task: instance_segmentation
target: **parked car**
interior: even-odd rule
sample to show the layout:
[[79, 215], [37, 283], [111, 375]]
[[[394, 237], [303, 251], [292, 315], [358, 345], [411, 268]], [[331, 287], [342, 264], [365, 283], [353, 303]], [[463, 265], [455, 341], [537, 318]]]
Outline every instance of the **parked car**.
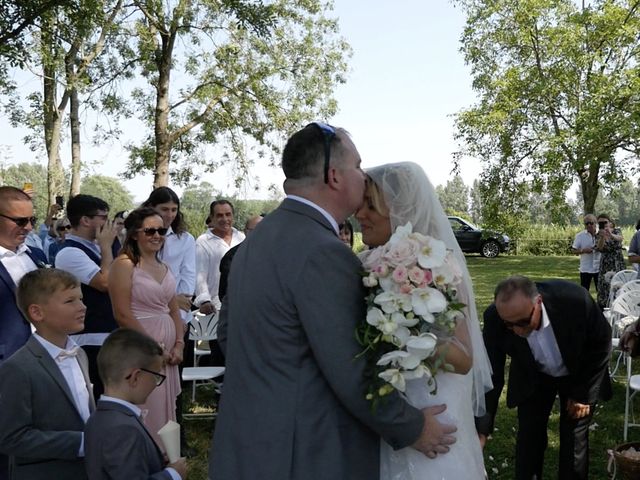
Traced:
[[448, 216], [450, 223], [456, 238], [462, 251], [468, 253], [480, 253], [482, 256], [492, 258], [496, 257], [501, 253], [505, 253], [509, 251], [510, 245], [510, 240], [508, 236], [494, 231], [482, 229], [459, 217], [453, 216]]

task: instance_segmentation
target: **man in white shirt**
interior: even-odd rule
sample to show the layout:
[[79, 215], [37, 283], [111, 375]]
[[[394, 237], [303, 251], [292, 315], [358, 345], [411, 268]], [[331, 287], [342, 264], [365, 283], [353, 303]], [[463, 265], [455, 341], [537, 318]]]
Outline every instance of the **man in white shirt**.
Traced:
[[205, 314], [210, 314], [220, 309], [221, 303], [218, 294], [220, 275], [220, 261], [230, 248], [240, 243], [245, 239], [245, 235], [233, 227], [234, 217], [234, 207], [228, 200], [221, 199], [210, 203], [210, 213], [212, 228], [196, 239], [196, 297], [194, 304], [199, 307], [201, 312]]
[[579, 269], [581, 286], [589, 291], [592, 278], [595, 287], [597, 288], [600, 258], [600, 253], [595, 250], [596, 234], [596, 217], [592, 214], [587, 214], [584, 218], [584, 223], [585, 229], [576, 235], [572, 247], [573, 253], [580, 256], [580, 264]]

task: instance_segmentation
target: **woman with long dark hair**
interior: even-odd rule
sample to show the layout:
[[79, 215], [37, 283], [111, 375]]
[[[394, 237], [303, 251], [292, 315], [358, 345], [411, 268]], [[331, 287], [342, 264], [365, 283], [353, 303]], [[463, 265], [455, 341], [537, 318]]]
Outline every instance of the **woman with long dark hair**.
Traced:
[[145, 333], [155, 339], [164, 348], [166, 361], [164, 372], [152, 372], [148, 374], [160, 373], [166, 376], [166, 380], [152, 391], [142, 409], [148, 411], [144, 421], [149, 431], [159, 445], [163, 445], [156, 432], [170, 420], [176, 421], [175, 400], [180, 391], [178, 364], [182, 361], [184, 345], [183, 334], [183, 322], [180, 316], [175, 291], [175, 280], [168, 266], [159, 259], [159, 253], [163, 246], [167, 229], [163, 223], [163, 219], [153, 209], [143, 207], [131, 212], [125, 220], [125, 227], [127, 232], [121, 253], [111, 266], [108, 285], [115, 317], [119, 326], [136, 330]]

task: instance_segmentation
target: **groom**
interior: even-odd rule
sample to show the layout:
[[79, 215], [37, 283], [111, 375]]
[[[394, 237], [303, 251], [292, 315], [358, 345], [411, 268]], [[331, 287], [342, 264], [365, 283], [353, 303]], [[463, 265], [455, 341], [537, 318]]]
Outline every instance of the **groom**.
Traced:
[[345, 131], [313, 122], [292, 136], [285, 147], [282, 160], [287, 198], [239, 248], [231, 268], [228, 293], [222, 308], [218, 334], [221, 347], [225, 353], [227, 369], [211, 450], [209, 476], [213, 480], [252, 480], [377, 479], [379, 475], [379, 442], [381, 437], [394, 448], [413, 446], [431, 457], [448, 451], [456, 428], [439, 424], [434, 415], [444, 410], [444, 406], [417, 411], [394, 393], [374, 411], [365, 397], [364, 359], [356, 357], [361, 349], [354, 338], [355, 324], [365, 316], [364, 291], [359, 273], [362, 267], [356, 257], [338, 238], [338, 225], [359, 206], [363, 198], [364, 180], [359, 153]]

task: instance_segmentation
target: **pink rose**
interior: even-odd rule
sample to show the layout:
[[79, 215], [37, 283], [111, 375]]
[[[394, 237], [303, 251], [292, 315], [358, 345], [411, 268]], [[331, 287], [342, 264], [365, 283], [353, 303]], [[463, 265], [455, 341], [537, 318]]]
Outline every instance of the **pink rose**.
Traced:
[[398, 265], [393, 272], [392, 277], [395, 282], [399, 284], [402, 284], [406, 282], [408, 278], [408, 271], [406, 267], [402, 265]]
[[409, 238], [404, 238], [389, 246], [389, 247], [384, 257], [392, 267], [402, 265], [408, 267], [416, 263], [420, 250], [420, 245], [416, 240]]
[[413, 266], [415, 267], [410, 268], [408, 272], [408, 276], [411, 282], [415, 284], [415, 285], [419, 285], [426, 281], [426, 275], [424, 270], [417, 266]]
[[400, 292], [404, 294], [409, 294], [413, 291], [413, 287], [409, 282], [402, 284], [400, 288]]

